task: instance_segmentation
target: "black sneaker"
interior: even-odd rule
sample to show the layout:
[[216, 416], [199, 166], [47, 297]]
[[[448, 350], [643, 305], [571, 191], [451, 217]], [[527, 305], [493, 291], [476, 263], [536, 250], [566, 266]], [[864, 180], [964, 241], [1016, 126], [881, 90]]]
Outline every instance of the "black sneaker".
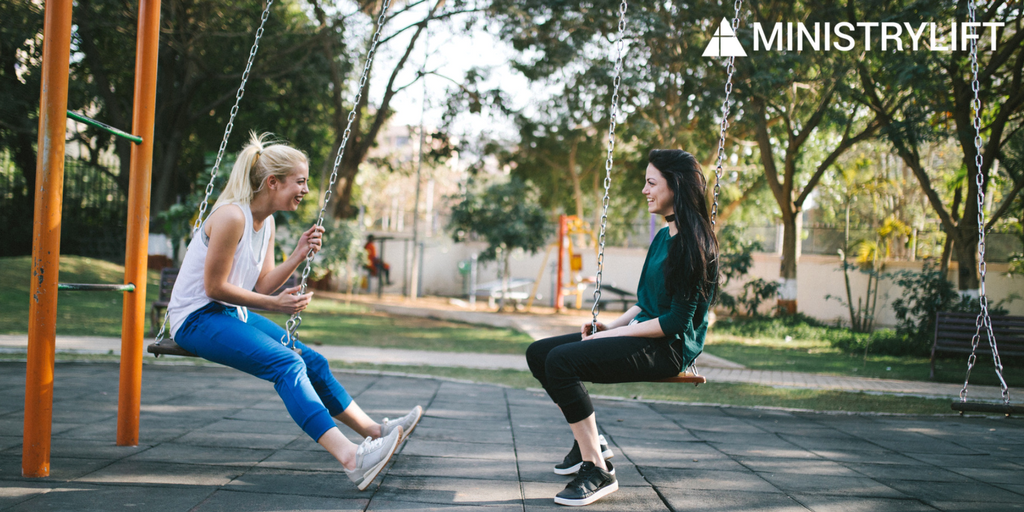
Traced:
[[[560, 464], [554, 466], [554, 473], [558, 475], [569, 475], [578, 472], [583, 461], [578, 443], [575, 440], [573, 447]], [[598, 435], [601, 454], [605, 460], [612, 458], [614, 455], [608, 446], [607, 442], [603, 435]]]
[[607, 461], [608, 471], [603, 470], [591, 462], [585, 460], [582, 464], [577, 476], [568, 484], [564, 490], [558, 493], [554, 499], [555, 504], [570, 506], [582, 506], [590, 504], [607, 495], [618, 490], [618, 485], [612, 464]]

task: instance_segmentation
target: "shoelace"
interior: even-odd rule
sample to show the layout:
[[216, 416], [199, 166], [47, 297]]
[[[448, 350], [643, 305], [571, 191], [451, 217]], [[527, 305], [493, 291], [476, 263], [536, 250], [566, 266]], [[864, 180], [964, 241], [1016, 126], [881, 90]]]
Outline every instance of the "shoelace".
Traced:
[[376, 439], [372, 439], [371, 437], [366, 437], [364, 443], [361, 445], [364, 449], [364, 453], [368, 453], [375, 450], [379, 449], [387, 438], [382, 436]]

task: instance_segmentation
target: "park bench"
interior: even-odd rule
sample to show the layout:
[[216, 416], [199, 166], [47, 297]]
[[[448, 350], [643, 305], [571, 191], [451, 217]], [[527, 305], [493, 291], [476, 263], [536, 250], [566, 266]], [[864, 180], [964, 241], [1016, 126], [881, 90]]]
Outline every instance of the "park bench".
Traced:
[[[930, 358], [931, 366], [930, 378], [935, 378], [935, 359], [938, 352], [972, 353], [972, 340], [976, 330], [977, 313], [944, 312], [937, 312], [934, 340]], [[1000, 356], [1024, 356], [1024, 316], [990, 315], [991, 321]], [[980, 356], [985, 355], [991, 356], [991, 352], [987, 332], [983, 329], [976, 353]]]
[[[179, 268], [163, 268], [161, 272], [158, 296], [152, 305], [151, 310], [152, 319], [151, 326], [152, 333], [155, 336], [161, 325], [164, 313], [168, 305], [175, 281], [179, 272]], [[153, 343], [148, 346], [147, 351], [157, 356], [162, 355], [174, 355], [195, 357], [195, 355], [183, 349], [171, 340], [169, 331], [159, 344]], [[299, 285], [299, 277], [293, 273], [284, 284], [271, 294], [276, 296], [285, 289]], [[261, 311], [257, 308], [249, 308], [256, 311]]]
[[496, 307], [496, 301], [502, 299], [511, 300], [517, 309], [524, 301], [529, 300], [529, 292], [524, 290], [535, 282], [531, 279], [517, 278], [512, 278], [508, 280], [507, 292], [503, 292], [503, 285], [501, 280], [492, 281], [476, 285], [470, 295], [477, 297], [486, 297], [488, 300], [488, 305], [492, 308]]

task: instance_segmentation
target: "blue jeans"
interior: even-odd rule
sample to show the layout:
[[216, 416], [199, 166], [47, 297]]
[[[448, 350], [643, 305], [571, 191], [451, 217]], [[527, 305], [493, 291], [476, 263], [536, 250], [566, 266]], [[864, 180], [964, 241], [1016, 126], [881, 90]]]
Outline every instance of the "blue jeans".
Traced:
[[249, 311], [247, 322], [239, 321], [235, 308], [213, 302], [190, 314], [179, 329], [174, 339], [179, 346], [205, 359], [231, 367], [272, 382], [293, 420], [315, 441], [331, 428], [336, 426], [332, 416], [342, 413], [352, 402], [352, 398], [334, 377], [325, 357], [297, 341], [295, 346], [302, 350], [301, 355], [279, 343], [286, 330], [264, 317]]

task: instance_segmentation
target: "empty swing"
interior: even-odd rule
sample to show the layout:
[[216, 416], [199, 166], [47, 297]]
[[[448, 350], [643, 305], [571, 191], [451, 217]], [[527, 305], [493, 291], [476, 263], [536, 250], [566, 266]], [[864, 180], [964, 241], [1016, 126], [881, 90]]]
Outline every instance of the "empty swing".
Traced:
[[[1008, 417], [1014, 413], [1019, 414], [1024, 413], [1024, 406], [1011, 404], [1008, 386], [1003, 376], [1003, 368], [989, 311], [986, 293], [985, 229], [984, 192], [982, 170], [983, 163], [981, 127], [981, 103], [979, 95], [980, 88], [978, 74], [979, 70], [976, 39], [970, 39], [970, 54], [971, 62], [973, 99], [971, 103], [974, 113], [972, 123], [975, 130], [974, 144], [976, 149], [975, 164], [977, 171], [975, 178], [978, 191], [978, 246], [979, 296], [980, 310], [975, 321], [975, 333], [972, 339], [971, 347], [964, 384], [959, 394], [959, 401], [951, 403], [951, 408], [962, 416], [964, 412], [976, 412], [1001, 413]], [[976, 353], [983, 331], [991, 350], [996, 374], [1000, 384], [1002, 403], [969, 402], [967, 398], [970, 375], [977, 359]], [[976, 36], [976, 5], [972, 0], [969, 4], [968, 15], [970, 36]]]

